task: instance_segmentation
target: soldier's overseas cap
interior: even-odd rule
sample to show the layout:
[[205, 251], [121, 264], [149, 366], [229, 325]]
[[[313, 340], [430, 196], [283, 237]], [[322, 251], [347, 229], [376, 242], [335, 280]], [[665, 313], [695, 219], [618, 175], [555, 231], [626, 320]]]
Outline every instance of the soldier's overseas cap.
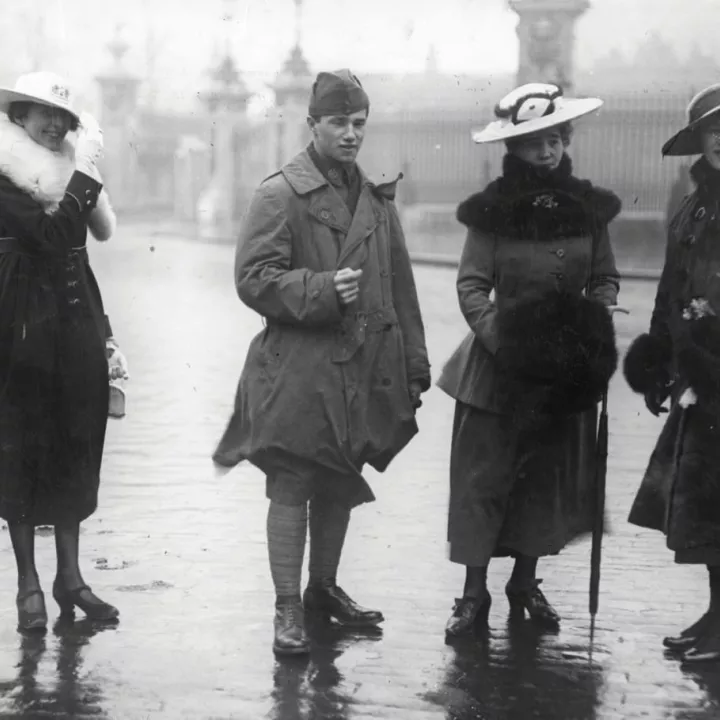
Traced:
[[358, 78], [348, 69], [342, 69], [332, 72], [320, 72], [313, 85], [309, 106], [309, 115], [316, 117], [331, 115], [347, 115], [364, 110], [369, 110], [369, 99]]

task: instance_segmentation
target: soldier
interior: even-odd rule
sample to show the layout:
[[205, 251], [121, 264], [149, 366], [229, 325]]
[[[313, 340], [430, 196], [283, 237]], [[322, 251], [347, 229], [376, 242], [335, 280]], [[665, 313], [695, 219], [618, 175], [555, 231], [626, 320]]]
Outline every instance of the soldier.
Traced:
[[[367, 463], [382, 473], [418, 430], [415, 418], [421, 394], [430, 387], [430, 370], [414, 278], [394, 198], [397, 181], [374, 185], [356, 163], [368, 121], [369, 99], [358, 79], [347, 70], [319, 73], [311, 91], [308, 122], [313, 137], [309, 146], [259, 186], [252, 200], [239, 238], [235, 270], [236, 289], [242, 301], [265, 318], [266, 326], [251, 342], [236, 396], [235, 412], [215, 453], [215, 462], [230, 468], [245, 458], [264, 472], [269, 505], [267, 532], [271, 573], [276, 593], [274, 651], [279, 654], [303, 654], [310, 649], [303, 622], [310, 612], [352, 627], [375, 627], [384, 620], [381, 612], [360, 607], [336, 583], [336, 574], [352, 508], [375, 498], [361, 471]], [[301, 600], [299, 586], [309, 517], [310, 537], [309, 582]]]

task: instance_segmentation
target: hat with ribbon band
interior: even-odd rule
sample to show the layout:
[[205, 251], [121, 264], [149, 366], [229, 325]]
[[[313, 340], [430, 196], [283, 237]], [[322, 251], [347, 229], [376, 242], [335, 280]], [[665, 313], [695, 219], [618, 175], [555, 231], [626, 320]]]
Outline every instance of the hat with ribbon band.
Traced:
[[12, 102], [32, 102], [59, 108], [69, 113], [74, 119], [79, 121], [79, 115], [73, 106], [74, 96], [68, 84], [59, 76], [53, 73], [43, 72], [34, 72], [22, 75], [18, 78], [13, 88], [0, 88], [0, 111], [7, 112]]
[[602, 106], [603, 101], [597, 98], [564, 98], [562, 88], [552, 84], [532, 83], [520, 86], [505, 96], [496, 106], [494, 110], [497, 119], [489, 123], [484, 129], [473, 132], [472, 137], [475, 143], [489, 143], [510, 140], [551, 128], [595, 111]]
[[702, 129], [709, 118], [720, 112], [720, 84], [715, 84], [699, 92], [690, 102], [687, 109], [688, 124], [675, 134], [663, 145], [662, 154], [670, 156], [683, 156], [699, 154], [703, 153], [702, 144]]

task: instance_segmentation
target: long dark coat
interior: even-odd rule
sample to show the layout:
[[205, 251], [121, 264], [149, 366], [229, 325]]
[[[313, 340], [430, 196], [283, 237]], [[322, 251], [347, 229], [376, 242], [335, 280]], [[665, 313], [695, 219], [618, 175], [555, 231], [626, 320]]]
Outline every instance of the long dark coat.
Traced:
[[[252, 340], [237, 390], [235, 412], [215, 454], [216, 461], [230, 466], [246, 458], [269, 476], [287, 471], [299, 477], [321, 474], [349, 479], [355, 503], [374, 499], [361, 473], [366, 462], [381, 472], [418, 431], [408, 387], [413, 379], [426, 389], [431, 381], [424, 332], [412, 270], [393, 197], [394, 183], [376, 187], [364, 177], [354, 217], [305, 150], [279, 171], [262, 183], [251, 202], [238, 243], [235, 278], [241, 301], [264, 317], [268, 326]], [[346, 308], [341, 305], [332, 280], [336, 270], [346, 267], [362, 270], [359, 301]]]
[[95, 511], [108, 410], [108, 375], [105, 341], [109, 331], [99, 290], [88, 261], [86, 243], [88, 219], [97, 202], [102, 185], [82, 173], [74, 173], [55, 212], [49, 215], [41, 203], [0, 173], [0, 517], [13, 522], [52, 524], [81, 521]]
[[[692, 300], [706, 300], [716, 315], [720, 315], [720, 173], [713, 171], [702, 158], [691, 170], [698, 188], [685, 199], [669, 226], [665, 263], [657, 291], [649, 333], [634, 342], [625, 359], [626, 376], [635, 391], [645, 392], [654, 386], [671, 385], [671, 410], [653, 452], [629, 516], [630, 523], [663, 532], [667, 537], [667, 546], [675, 551], [678, 562], [705, 562], [705, 554], [720, 558], [720, 354], [718, 347], [720, 324], [718, 317], [693, 318], [689, 307]], [[684, 412], [676, 401], [690, 385], [696, 393], [699, 402]], [[712, 351], [705, 354], [703, 344]]]
[[[563, 356], [563, 333], [569, 330], [570, 344], [596, 331], [593, 327], [551, 328], [544, 323], [540, 309], [548, 297], [560, 297], [564, 303], [577, 303], [584, 293], [605, 306], [615, 304], [620, 282], [606, 227], [621, 209], [617, 196], [572, 177], [569, 157], [564, 156], [555, 182], [544, 184], [523, 163], [510, 155], [505, 157], [503, 177], [460, 205], [457, 218], [469, 227], [458, 274], [457, 287], [460, 306], [471, 330], [444, 367], [438, 386], [464, 406], [474, 409], [473, 431], [482, 445], [482, 452], [454, 436], [451, 464], [451, 494], [448, 536], [451, 546], [451, 559], [464, 564], [484, 564], [495, 549], [505, 548], [531, 555], [553, 554], [574, 538], [592, 529], [592, 492], [598, 387], [584, 401], [585, 412], [575, 413], [568, 406], [562, 418], [534, 430], [532, 418], [520, 416], [503, 423], [511, 412], [506, 392], [506, 363], [521, 361], [530, 366], [542, 359], [531, 355], [540, 347], [549, 360], [569, 374], [574, 364]], [[614, 339], [608, 314], [602, 307], [597, 317], [611, 344], [605, 375], [615, 370]], [[513, 353], [507, 354], [507, 321], [521, 307], [527, 318], [524, 325], [514, 326]], [[523, 392], [517, 394], [513, 404], [523, 406]], [[526, 428], [521, 435], [507, 428], [521, 425]], [[456, 415], [456, 434], [461, 416]], [[574, 392], [585, 394], [585, 387]]]

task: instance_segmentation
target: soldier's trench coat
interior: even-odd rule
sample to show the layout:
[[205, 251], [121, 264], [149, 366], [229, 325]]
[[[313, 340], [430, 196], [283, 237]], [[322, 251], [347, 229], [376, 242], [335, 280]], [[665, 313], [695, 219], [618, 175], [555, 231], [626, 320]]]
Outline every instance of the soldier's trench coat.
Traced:
[[[408, 388], [413, 379], [425, 390], [430, 386], [430, 371], [419, 304], [409, 257], [393, 197], [396, 182], [374, 185], [361, 172], [362, 188], [354, 216], [304, 151], [259, 186], [251, 202], [238, 243], [235, 272], [236, 289], [241, 300], [265, 319], [266, 327], [252, 340], [236, 393], [235, 411], [215, 454], [216, 461], [229, 466], [246, 459], [270, 476], [285, 472], [309, 478], [321, 474], [349, 481], [354, 504], [375, 499], [361, 472], [365, 463], [382, 472], [418, 431]], [[362, 270], [359, 299], [349, 306], [341, 306], [333, 281], [336, 270], [346, 267]]]

